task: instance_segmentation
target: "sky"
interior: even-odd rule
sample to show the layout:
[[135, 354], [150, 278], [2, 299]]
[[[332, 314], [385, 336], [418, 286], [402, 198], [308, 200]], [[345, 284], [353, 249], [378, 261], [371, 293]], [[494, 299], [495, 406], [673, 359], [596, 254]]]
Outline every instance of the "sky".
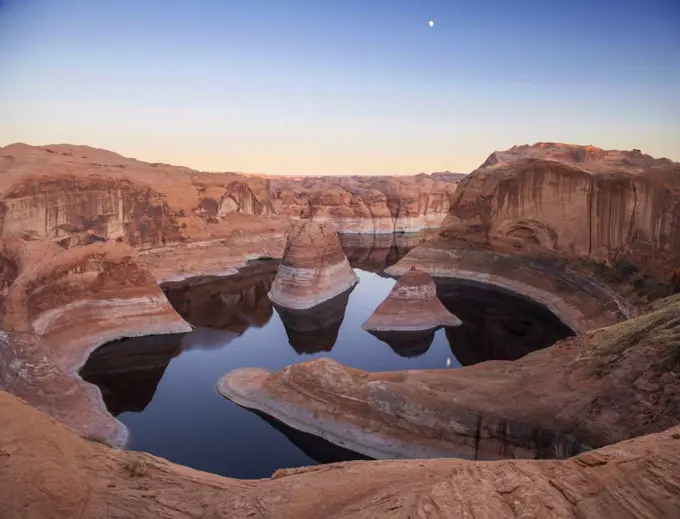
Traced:
[[438, 171], [470, 172], [493, 151], [543, 141], [590, 144], [609, 149], [639, 149], [654, 156], [680, 160], [680, 0], [575, 0], [567, 1], [503, 0], [0, 0], [0, 146], [19, 141], [36, 145], [61, 143], [86, 144], [150, 162], [179, 164], [208, 171], [234, 171], [297, 175], [322, 174], [408, 174]]

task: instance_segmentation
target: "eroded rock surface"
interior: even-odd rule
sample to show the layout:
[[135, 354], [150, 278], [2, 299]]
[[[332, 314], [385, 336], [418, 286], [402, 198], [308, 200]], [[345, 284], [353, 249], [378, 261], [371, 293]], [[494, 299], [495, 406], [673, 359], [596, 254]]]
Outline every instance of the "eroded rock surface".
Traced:
[[0, 386], [50, 414], [81, 433], [100, 437], [121, 445], [126, 439], [126, 429], [106, 412], [97, 389], [81, 380], [76, 373], [91, 351], [100, 345], [122, 337], [191, 331], [190, 327], [172, 308], [149, 272], [137, 262], [135, 250], [127, 245], [113, 242], [99, 243], [64, 250], [54, 243], [29, 238], [9, 237], [0, 243], [0, 253], [5, 263], [13, 265], [11, 272], [16, 276], [7, 279], [8, 287], [2, 301], [2, 328], [0, 354]]
[[412, 268], [399, 279], [386, 298], [362, 326], [366, 331], [419, 331], [432, 330], [446, 326], [458, 326], [462, 323], [457, 317], [447, 310], [438, 298], [435, 284], [432, 278], [428, 273]]
[[484, 242], [521, 250], [551, 251], [574, 258], [586, 258], [612, 266], [630, 264], [654, 273], [675, 284], [680, 280], [676, 260], [680, 255], [680, 165], [667, 159], [654, 159], [639, 152], [604, 151], [600, 148], [543, 143], [492, 154], [486, 162], [462, 181], [452, 201], [449, 213], [441, 228], [442, 236], [472, 242]]
[[[320, 221], [332, 221], [341, 232], [388, 233], [439, 226], [448, 211], [450, 195], [456, 190], [457, 178], [435, 177], [423, 174], [409, 177], [350, 177], [270, 178], [232, 173], [203, 173], [183, 167], [138, 161], [107, 151], [84, 146], [66, 145], [33, 146], [13, 144], [0, 149], [0, 237], [28, 230], [66, 247], [106, 240], [120, 240], [140, 248], [157, 248], [175, 244], [228, 239], [238, 229], [250, 236], [257, 236], [263, 225], [283, 225], [279, 232], [284, 232], [289, 219], [317, 217]], [[233, 225], [234, 215], [247, 216], [254, 227]]]
[[246, 481], [224, 478], [178, 466], [148, 454], [113, 450], [99, 443], [80, 438], [39, 411], [0, 390], [0, 415], [7, 418], [0, 430], [0, 498], [4, 519], [62, 519], [66, 517], [101, 519], [151, 517], [183, 518], [194, 517], [309, 519], [321, 517], [355, 519], [428, 517], [445, 519], [466, 514], [481, 519], [526, 517], [567, 518], [637, 518], [672, 519], [680, 515], [680, 428], [623, 442], [562, 461], [517, 460], [482, 463], [450, 459], [343, 463], [275, 472], [270, 480]]
[[276, 277], [269, 293], [270, 299], [279, 306], [298, 310], [311, 308], [340, 294], [353, 287], [359, 280], [349, 264], [342, 249], [334, 226], [329, 223], [321, 224], [313, 220], [306, 220], [293, 225], [288, 233], [286, 248]]
[[459, 456], [480, 459], [511, 457], [567, 457], [587, 448], [598, 447], [636, 436], [661, 431], [680, 422], [680, 372], [678, 363], [680, 347], [680, 295], [660, 302], [639, 317], [565, 341], [512, 362], [494, 361], [454, 370], [371, 373], [343, 366], [329, 359], [320, 359], [290, 366], [276, 373], [260, 369], [240, 369], [225, 375], [218, 384], [220, 393], [241, 405], [267, 413], [287, 424], [374, 458]]

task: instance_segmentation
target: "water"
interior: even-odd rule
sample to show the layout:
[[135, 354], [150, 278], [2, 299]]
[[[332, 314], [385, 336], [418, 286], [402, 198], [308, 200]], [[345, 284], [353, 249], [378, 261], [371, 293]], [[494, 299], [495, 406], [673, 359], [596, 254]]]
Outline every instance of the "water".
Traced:
[[461, 327], [404, 338], [404, 334], [381, 337], [386, 343], [360, 328], [397, 281], [380, 274], [383, 269], [399, 259], [405, 252], [394, 247], [378, 247], [374, 242], [367, 254], [357, 254], [358, 243], [344, 244], [361, 282], [352, 291], [310, 312], [294, 312], [273, 308], [266, 295], [276, 273], [277, 261], [255, 262], [235, 276], [227, 278], [206, 278], [164, 287], [171, 304], [197, 329], [188, 334], [127, 339], [102, 346], [92, 354], [80, 373], [84, 379], [100, 386], [107, 408], [130, 429], [130, 449], [142, 450], [195, 468], [232, 477], [247, 478], [268, 477], [277, 469], [365, 457], [334, 446], [317, 437], [296, 431], [267, 417], [242, 409], [217, 394], [216, 381], [229, 370], [245, 366], [257, 366], [276, 370], [295, 363], [327, 355], [343, 364], [371, 371], [414, 369], [449, 369], [490, 359], [515, 359], [535, 349], [544, 347], [569, 334], [569, 330], [545, 309], [519, 297], [478, 284], [447, 282], [438, 283], [438, 292], [445, 305], [465, 322]]

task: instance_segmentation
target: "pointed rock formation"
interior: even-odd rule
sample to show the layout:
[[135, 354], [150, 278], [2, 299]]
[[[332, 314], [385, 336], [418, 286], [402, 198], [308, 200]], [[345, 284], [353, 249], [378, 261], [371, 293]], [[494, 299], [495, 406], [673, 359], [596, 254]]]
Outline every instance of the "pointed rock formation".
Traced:
[[435, 329], [444, 326], [458, 326], [463, 323], [458, 318], [447, 310], [437, 297], [435, 284], [431, 276], [427, 273], [411, 268], [394, 286], [384, 301], [380, 304], [372, 315], [361, 327], [368, 331], [415, 331]]
[[281, 307], [301, 310], [311, 308], [344, 292], [358, 283], [359, 279], [353, 271], [343, 251], [335, 228], [329, 223], [319, 223], [313, 220], [304, 220], [293, 225], [289, 231], [283, 259], [269, 293], [270, 300]]

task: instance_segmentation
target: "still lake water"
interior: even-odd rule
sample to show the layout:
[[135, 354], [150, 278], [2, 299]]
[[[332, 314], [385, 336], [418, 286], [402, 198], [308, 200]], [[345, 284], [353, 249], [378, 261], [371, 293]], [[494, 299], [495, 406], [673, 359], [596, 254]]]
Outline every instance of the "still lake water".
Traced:
[[327, 356], [343, 364], [371, 371], [415, 369], [451, 369], [491, 359], [515, 359], [571, 334], [569, 329], [544, 308], [518, 296], [482, 285], [450, 281], [438, 282], [438, 293], [443, 303], [464, 322], [463, 326], [439, 330], [427, 337], [376, 337], [360, 328], [397, 281], [380, 273], [399, 259], [409, 247], [395, 251], [393, 246], [358, 247], [351, 243], [344, 248], [361, 281], [351, 292], [304, 313], [273, 308], [266, 295], [276, 272], [278, 261], [255, 261], [237, 275], [226, 278], [201, 278], [163, 287], [175, 309], [197, 329], [186, 334], [125, 339], [105, 345], [94, 351], [81, 371], [82, 378], [99, 386], [107, 407], [130, 431], [129, 449], [145, 451], [194, 468], [238, 478], [268, 478], [276, 469], [363, 458], [364, 457], [239, 407], [217, 394], [216, 381], [230, 370], [250, 365], [276, 370], [297, 362]]

